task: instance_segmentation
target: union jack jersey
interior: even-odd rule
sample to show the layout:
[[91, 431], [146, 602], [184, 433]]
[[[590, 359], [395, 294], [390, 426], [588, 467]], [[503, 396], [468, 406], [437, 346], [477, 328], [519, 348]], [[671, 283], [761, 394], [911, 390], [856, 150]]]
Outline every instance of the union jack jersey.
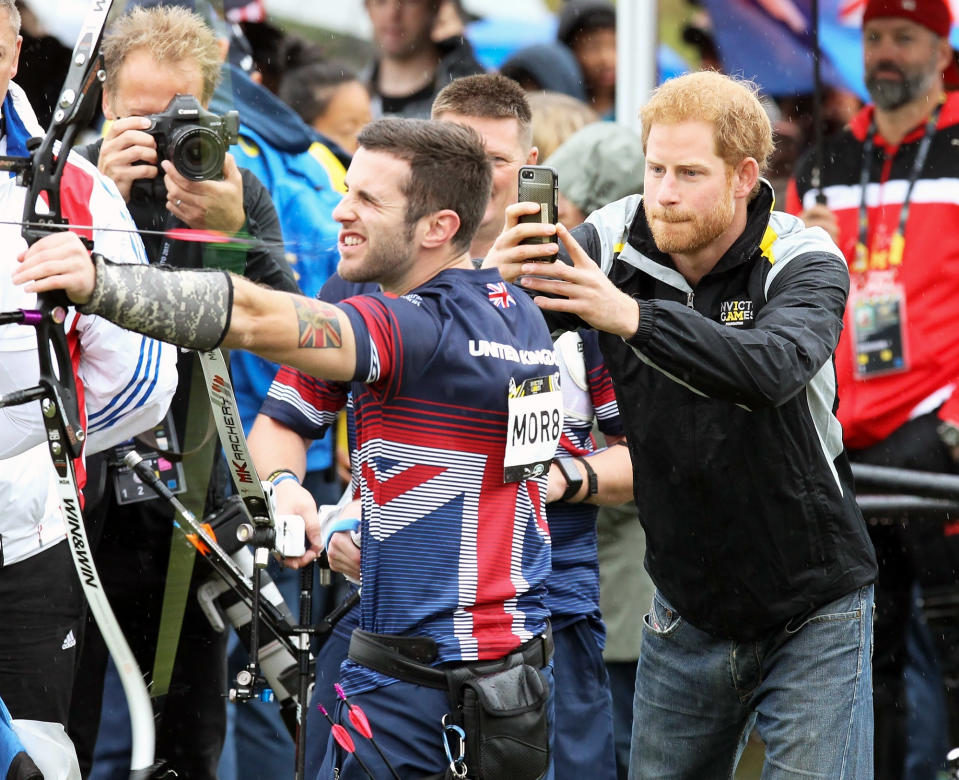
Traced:
[[[380, 293], [350, 297], [340, 303], [354, 330], [357, 347], [356, 376], [350, 385], [308, 378], [287, 369], [280, 371], [262, 411], [285, 423], [312, 413], [311, 436], [330, 423], [351, 390], [356, 411], [356, 466], [362, 503], [362, 551], [363, 596], [360, 607], [360, 627], [375, 633], [430, 636], [438, 643], [438, 663], [499, 658], [545, 630], [545, 581], [550, 569], [550, 539], [545, 517], [545, 475], [513, 483], [503, 483], [507, 436], [508, 386], [558, 372], [551, 340], [540, 312], [528, 297], [507, 284], [504, 291], [512, 300], [508, 307], [492, 301], [490, 285], [502, 283], [498, 272], [449, 269], [399, 299]], [[359, 693], [394, 680], [347, 661], [341, 681], [348, 693]]]

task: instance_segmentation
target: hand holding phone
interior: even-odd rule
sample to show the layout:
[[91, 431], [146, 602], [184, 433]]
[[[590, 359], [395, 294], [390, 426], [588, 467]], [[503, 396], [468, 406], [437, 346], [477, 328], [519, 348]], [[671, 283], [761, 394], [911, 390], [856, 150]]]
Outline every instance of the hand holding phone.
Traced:
[[[518, 174], [518, 202], [531, 202], [540, 204], [540, 213], [520, 216], [520, 222], [555, 224], [558, 218], [558, 175], [554, 168], [546, 166], [527, 165], [520, 168]], [[558, 237], [554, 234], [550, 236], [540, 236], [523, 239], [522, 244], [534, 244], [557, 243]], [[538, 262], [552, 262], [556, 260], [556, 254], [530, 260]]]

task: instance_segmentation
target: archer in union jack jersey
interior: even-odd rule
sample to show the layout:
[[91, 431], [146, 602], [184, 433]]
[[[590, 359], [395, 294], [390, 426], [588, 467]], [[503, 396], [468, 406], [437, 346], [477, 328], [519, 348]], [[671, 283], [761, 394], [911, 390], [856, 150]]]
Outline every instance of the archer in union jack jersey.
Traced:
[[[557, 777], [575, 777], [587, 762], [598, 771], [613, 773], [612, 721], [609, 706], [609, 687], [602, 658], [605, 630], [599, 611], [599, 575], [596, 544], [597, 503], [623, 499], [606, 495], [617, 481], [609, 461], [602, 463], [605, 454], [597, 453], [592, 431], [594, 418], [610, 444], [624, 437], [610, 377], [600, 354], [594, 331], [565, 333], [555, 344], [560, 369], [564, 411], [564, 430], [556, 452], [557, 457], [589, 456], [599, 477], [599, 500], [584, 503], [589, 496], [560, 500], [561, 486], [546, 511], [551, 536], [552, 570], [547, 581], [547, 599], [556, 647], [553, 672], [556, 684], [555, 749], [557, 758]], [[323, 435], [342, 406], [348, 387], [310, 376], [288, 367], [280, 370], [259, 413], [296, 433], [305, 443]], [[348, 283], [335, 274], [324, 286], [318, 297], [331, 303], [376, 290], [376, 286]], [[359, 621], [356, 608], [333, 629], [336, 639], [323, 647], [317, 665], [329, 653], [345, 658], [349, 634]], [[315, 698], [331, 709], [335, 698], [328, 681], [325, 695], [318, 670]], [[329, 736], [329, 728], [325, 721], [315, 717], [308, 725], [310, 739]], [[497, 292], [512, 299], [515, 289], [501, 282], [486, 287], [491, 291], [490, 300], [497, 306]], [[556, 475], [558, 485], [566, 485], [561, 474]], [[625, 468], [631, 486], [631, 473], [626, 460]], [[332, 669], [329, 662], [323, 661], [323, 669]], [[612, 447], [625, 455], [626, 448]], [[334, 673], [326, 671], [324, 680]]]
[[[496, 754], [466, 752], [466, 762], [507, 761], [530, 778], [552, 777], [548, 747], [552, 645], [545, 603], [545, 582], [549, 569], [549, 535], [545, 517], [546, 472], [563, 428], [558, 368], [550, 336], [534, 303], [491, 271], [475, 272], [467, 252], [490, 193], [491, 164], [476, 132], [452, 123], [389, 119], [367, 125], [346, 178], [349, 190], [332, 215], [340, 224], [338, 273], [350, 282], [376, 282], [384, 292], [350, 298], [334, 305], [269, 290], [225, 273], [144, 267], [133, 275], [100, 257], [94, 270], [88, 258], [28, 251], [14, 278], [41, 291], [63, 286], [73, 301], [120, 324], [190, 348], [244, 348], [319, 377], [351, 384], [356, 413], [363, 542], [361, 628], [351, 638], [350, 657], [342, 683], [380, 727], [378, 741], [402, 777], [442, 774], [451, 764], [444, 746], [443, 716], [465, 717], [448, 699], [450, 665], [456, 666], [457, 678], [481, 686], [474, 661], [524, 682], [502, 692], [522, 705], [508, 721], [529, 735]], [[342, 756], [332, 740], [320, 777], [361, 778], [376, 754]], [[309, 563], [322, 549], [322, 528], [305, 507], [310, 550], [292, 564]], [[156, 304], [136, 310], [119, 304], [129, 291]], [[189, 301], [193, 316], [185, 320], [180, 309], [161, 300]], [[467, 730], [476, 739], [480, 724], [466, 721]]]
[[[544, 508], [545, 477], [503, 483], [508, 385], [557, 371], [550, 339], [524, 296], [502, 282], [497, 273], [451, 269], [400, 299], [379, 293], [346, 299], [341, 305], [353, 324], [357, 345], [357, 379], [351, 385], [310, 378], [286, 368], [280, 371], [262, 411], [304, 433], [300, 410], [307, 410], [316, 423], [315, 436], [334, 420], [352, 388], [356, 413], [358, 472], [363, 514], [361, 627], [374, 633], [431, 635], [440, 647], [437, 662], [499, 658], [545, 629], [544, 583], [551, 564]], [[348, 661], [342, 683], [350, 694], [392, 682], [389, 678]]]

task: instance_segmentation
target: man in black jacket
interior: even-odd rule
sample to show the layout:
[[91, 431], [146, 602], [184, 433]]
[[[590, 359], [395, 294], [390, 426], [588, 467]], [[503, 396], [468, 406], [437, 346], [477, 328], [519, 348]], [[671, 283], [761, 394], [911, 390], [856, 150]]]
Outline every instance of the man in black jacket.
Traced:
[[[105, 62], [104, 113], [112, 123], [102, 140], [80, 151], [116, 183], [139, 229], [153, 232], [142, 235], [151, 262], [192, 268], [223, 267], [280, 290], [299, 291], [284, 256], [279, 221], [267, 190], [251, 172], [239, 168], [230, 154], [225, 155], [221, 177], [197, 182], [184, 177], [169, 160], [161, 158], [146, 116], [163, 112], [175, 94], [193, 95], [206, 107], [221, 74], [222, 48], [202, 19], [181, 7], [134, 9], [111, 26], [102, 48]], [[108, 594], [142, 670], [151, 673], [151, 692], [158, 700], [157, 753], [184, 777], [213, 780], [225, 733], [226, 633], [218, 635], [200, 609], [195, 590], [210, 574], [204, 568], [193, 569], [193, 552], [173, 531], [173, 511], [155, 497], [129, 504], [122, 493], [121, 452], [100, 462], [101, 498], [87, 511], [87, 521], [101, 537], [96, 556]], [[198, 517], [219, 509], [227, 495], [229, 480], [211, 417], [209, 401], [193, 353], [180, 353], [180, 381], [164, 431], [134, 442], [141, 452], [150, 448], [171, 462], [182, 461], [186, 491], [180, 498]], [[103, 648], [94, 639], [83, 646], [70, 727], [83, 767], [89, 768], [99, 717], [105, 658]], [[211, 244], [173, 239], [168, 232], [185, 228], [214, 231], [236, 242]]]
[[646, 165], [644, 197], [631, 196], [595, 212], [574, 233], [538, 223], [517, 225], [518, 215], [536, 213], [535, 204], [518, 204], [509, 209], [507, 226], [488, 257], [508, 280], [545, 270], [527, 260], [542, 254], [542, 245], [519, 246], [521, 238], [558, 232], [565, 249], [562, 262], [546, 268], [549, 278], [524, 276], [553, 329], [595, 327], [614, 382], [632, 454], [636, 502], [648, 539], [646, 565], [658, 590], [646, 619], [637, 681], [630, 774], [631, 778], [727, 778], [754, 724], [766, 745], [766, 762], [782, 772], [832, 778], [872, 777], [871, 640], [875, 557], [853, 495], [851, 473], [842, 447], [832, 357], [841, 329], [849, 278], [841, 254], [825, 233], [772, 210], [772, 189], [759, 176], [772, 147], [770, 123], [750, 86], [711, 71], [674, 79], [659, 89], [642, 112]]

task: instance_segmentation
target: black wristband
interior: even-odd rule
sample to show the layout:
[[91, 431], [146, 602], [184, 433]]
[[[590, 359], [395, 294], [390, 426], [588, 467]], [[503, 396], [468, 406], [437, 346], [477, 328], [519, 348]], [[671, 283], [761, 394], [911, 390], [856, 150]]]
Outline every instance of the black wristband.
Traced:
[[587, 474], [587, 493], [582, 500], [584, 501], [598, 493], [598, 479], [595, 470], [590, 466], [585, 457], [578, 456], [573, 459], [583, 464]]
[[573, 462], [574, 459], [569, 457], [554, 458], [554, 460], [567, 483], [567, 488], [559, 500], [565, 502], [570, 500], [578, 493], [582, 486], [583, 482], [583, 478], [576, 467]]

